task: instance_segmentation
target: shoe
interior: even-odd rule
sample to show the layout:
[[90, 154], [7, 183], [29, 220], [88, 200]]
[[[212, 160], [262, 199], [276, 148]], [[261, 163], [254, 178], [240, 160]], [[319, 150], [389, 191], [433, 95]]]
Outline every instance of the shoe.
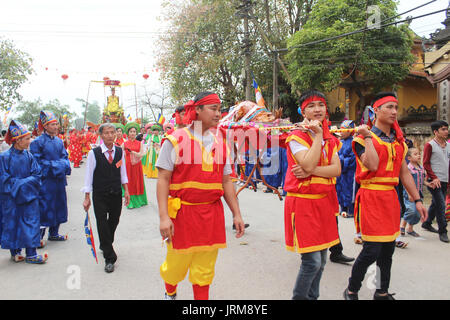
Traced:
[[447, 233], [442, 233], [438, 235], [440, 236], [439, 237], [440, 241], [447, 243], [449, 243], [450, 242], [448, 237]]
[[406, 242], [400, 241], [396, 241], [395, 244], [397, 248], [405, 249], [408, 245], [408, 243]]
[[438, 230], [433, 227], [433, 226], [426, 224], [422, 224], [422, 228], [426, 230], [434, 233], [438, 233]]
[[105, 271], [106, 273], [110, 273], [114, 272], [114, 264], [112, 263], [106, 263], [105, 267]]
[[413, 231], [409, 232], [406, 233], [409, 235], [410, 235], [414, 237], [420, 237], [420, 236], [417, 232]]
[[42, 239], [41, 241], [40, 239], [40, 245], [37, 247], [40, 249], [44, 248], [46, 246], [47, 242], [48, 241], [46, 241]]
[[15, 254], [17, 255], [11, 256], [11, 260], [17, 263], [20, 262], [24, 261], [25, 259], [25, 257], [24, 256], [20, 254]]
[[341, 253], [337, 255], [330, 255], [330, 261], [331, 261], [335, 263], [339, 263], [346, 264], [355, 260], [355, 258], [348, 257]]
[[343, 293], [344, 300], [359, 300], [358, 295], [357, 293], [351, 294], [349, 292], [347, 287]]
[[26, 263], [35, 264], [43, 264], [47, 261], [48, 257], [48, 254], [46, 253], [43, 254], [45, 255], [38, 255], [24, 258]]
[[[244, 226], [245, 226], [245, 229], [249, 227], [249, 224], [246, 223]], [[236, 230], [236, 228], [234, 224], [232, 226], [233, 231], [234, 230]]]
[[68, 239], [68, 235], [57, 235], [55, 236], [49, 236], [48, 239], [50, 241], [66, 241]]
[[166, 292], [163, 299], [164, 300], [176, 300], [177, 294], [176, 296], [176, 292], [174, 295], [168, 295]]
[[396, 294], [394, 292], [393, 294], [387, 293], [387, 295], [381, 295], [375, 292], [374, 297], [373, 295], [373, 300], [395, 300], [393, 296], [394, 295]]

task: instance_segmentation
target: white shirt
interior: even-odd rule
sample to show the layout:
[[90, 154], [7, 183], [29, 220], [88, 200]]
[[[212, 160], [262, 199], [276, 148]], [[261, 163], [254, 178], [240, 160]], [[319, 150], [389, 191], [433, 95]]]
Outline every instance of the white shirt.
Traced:
[[[293, 155], [301, 151], [304, 151], [310, 149], [305, 146], [294, 140], [293, 140], [289, 142], [289, 145]], [[312, 137], [314, 138], [315, 136], [315, 134], [311, 132], [310, 132]], [[325, 144], [325, 142], [323, 139], [322, 141], [322, 146], [326, 145]], [[325, 152], [324, 153], [325, 155]]]
[[[85, 176], [85, 182], [84, 187], [81, 191], [85, 193], [91, 193], [93, 188], [93, 177], [94, 171], [96, 167], [96, 160], [95, 155], [93, 150], [90, 150], [88, 154], [87, 160], [87, 164]], [[122, 155], [122, 164], [120, 168], [121, 184], [127, 184], [128, 182], [125, 159], [125, 153], [123, 150]], [[102, 154], [108, 159], [108, 157], [105, 153], [109, 150], [103, 142], [100, 146], [102, 150]], [[114, 159], [116, 148], [113, 144], [112, 153], [112, 158]]]

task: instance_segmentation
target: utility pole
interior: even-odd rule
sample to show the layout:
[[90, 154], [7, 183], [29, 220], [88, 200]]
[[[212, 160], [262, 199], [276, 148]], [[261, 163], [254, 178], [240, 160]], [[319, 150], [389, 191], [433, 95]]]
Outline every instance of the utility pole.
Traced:
[[245, 75], [246, 79], [245, 92], [246, 100], [252, 100], [252, 80], [250, 76], [251, 74], [251, 66], [250, 68], [251, 60], [251, 48], [249, 28], [249, 24], [250, 12], [252, 5], [252, 0], [242, 0], [242, 4], [236, 8], [238, 9], [237, 16], [243, 18], [244, 22], [244, 39], [243, 44], [241, 47], [244, 51], [244, 57], [245, 57], [244, 61]]
[[278, 52], [274, 51], [273, 54], [274, 55], [273, 58], [273, 104], [272, 111], [277, 110], [279, 106], [278, 101], [279, 96], [278, 85]]

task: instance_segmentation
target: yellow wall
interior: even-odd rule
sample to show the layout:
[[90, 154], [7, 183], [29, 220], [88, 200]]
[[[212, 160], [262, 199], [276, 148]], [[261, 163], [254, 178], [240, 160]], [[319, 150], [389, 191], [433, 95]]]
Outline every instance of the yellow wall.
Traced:
[[422, 104], [429, 108], [434, 104], [438, 104], [438, 99], [437, 88], [433, 88], [431, 84], [425, 79], [410, 79], [408, 78], [400, 83], [397, 92], [399, 100], [399, 111], [398, 118], [406, 117], [406, 112], [409, 107], [412, 106], [417, 109]]
[[[398, 115], [399, 119], [406, 116], [406, 112], [409, 107], [412, 106], [416, 109], [422, 104], [429, 108], [433, 105], [438, 103], [437, 88], [434, 88], [426, 79], [416, 78], [408, 78], [399, 84], [397, 91], [399, 102], [399, 113]], [[328, 101], [330, 112], [334, 113], [337, 106], [342, 105], [341, 111], [345, 112], [345, 94], [346, 90], [343, 88], [338, 88], [329, 93], [326, 94]], [[350, 119], [358, 121], [361, 119], [356, 119], [357, 109], [357, 105], [360, 99], [355, 90], [351, 89], [349, 93], [350, 105], [349, 115]], [[366, 105], [371, 104], [371, 97], [368, 97], [369, 93], [369, 90], [361, 93], [367, 97]], [[383, 91], [392, 91], [392, 88], [387, 88]]]

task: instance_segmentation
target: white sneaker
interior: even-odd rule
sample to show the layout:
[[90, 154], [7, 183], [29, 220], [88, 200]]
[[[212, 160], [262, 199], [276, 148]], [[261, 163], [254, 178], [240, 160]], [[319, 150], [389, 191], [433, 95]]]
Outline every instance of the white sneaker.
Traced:
[[169, 294], [165, 293], [163, 301], [164, 300], [176, 300], [176, 296], [177, 296], [176, 294], [172, 295], [167, 295]]

